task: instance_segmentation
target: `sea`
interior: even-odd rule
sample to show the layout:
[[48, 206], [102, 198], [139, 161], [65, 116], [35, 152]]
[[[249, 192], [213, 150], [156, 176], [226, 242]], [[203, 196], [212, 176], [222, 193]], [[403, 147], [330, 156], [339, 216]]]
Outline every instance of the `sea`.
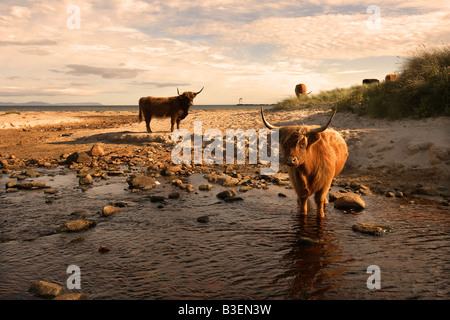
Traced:
[[[11, 111], [80, 111], [138, 111], [138, 105], [0, 105], [0, 111], [6, 112]], [[270, 108], [274, 106], [270, 104], [237, 104], [235, 105], [195, 105], [191, 107], [191, 110], [248, 110], [259, 109], [261, 105], [265, 108]]]

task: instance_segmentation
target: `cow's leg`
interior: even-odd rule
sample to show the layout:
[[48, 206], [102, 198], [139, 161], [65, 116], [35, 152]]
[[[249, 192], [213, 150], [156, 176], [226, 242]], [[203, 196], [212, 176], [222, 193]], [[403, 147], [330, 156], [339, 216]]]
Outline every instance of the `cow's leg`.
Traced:
[[181, 119], [177, 118], [176, 122], [177, 126], [177, 129], [180, 129], [180, 123]]
[[150, 129], [151, 116], [147, 116], [145, 119], [147, 132], [152, 133], [151, 127]]
[[173, 117], [171, 119], [171, 132], [175, 131], [174, 130], [174, 127], [176, 119], [177, 118]]
[[299, 206], [300, 214], [305, 215], [307, 215], [307, 202], [308, 198], [302, 198], [298, 197], [297, 201]]
[[325, 215], [324, 208], [327, 203], [328, 205], [328, 202], [326, 198], [328, 191], [331, 185], [331, 180], [326, 186], [317, 192], [316, 192], [314, 196], [316, 205], [317, 216], [323, 218]]

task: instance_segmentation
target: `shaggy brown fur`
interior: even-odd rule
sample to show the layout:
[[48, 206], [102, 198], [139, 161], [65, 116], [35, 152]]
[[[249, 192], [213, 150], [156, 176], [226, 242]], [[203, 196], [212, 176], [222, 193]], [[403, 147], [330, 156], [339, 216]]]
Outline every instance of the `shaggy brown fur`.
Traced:
[[387, 76], [386, 74], [385, 80], [386, 82], [390, 81], [394, 81], [398, 80], [399, 76], [400, 75], [394, 74], [388, 74]]
[[[302, 214], [307, 214], [307, 200], [313, 193], [317, 209], [317, 215], [324, 218], [324, 207], [327, 203], [326, 196], [333, 180], [343, 169], [348, 156], [348, 151], [346, 143], [340, 134], [336, 131], [332, 129], [326, 129], [331, 121], [333, 115], [325, 127], [313, 126], [291, 126], [278, 128], [281, 150], [284, 156], [284, 161], [288, 166], [288, 171], [291, 183], [295, 190], [298, 198], [298, 205]], [[274, 126], [268, 128], [274, 129]]]
[[194, 99], [203, 89], [203, 88], [198, 92], [184, 92], [183, 94], [173, 97], [144, 97], [139, 99], [139, 122], [141, 122], [143, 117], [145, 118], [147, 132], [151, 133], [150, 123], [153, 116], [160, 118], [167, 117], [171, 117], [171, 131], [174, 132], [174, 124], [177, 123], [177, 129], [180, 129], [180, 121], [184, 119], [188, 114], [189, 109], [193, 104]]
[[299, 85], [296, 85], [295, 89], [295, 93], [298, 98], [301, 95], [305, 95], [307, 94], [307, 90], [306, 85], [302, 84], [297, 84]]

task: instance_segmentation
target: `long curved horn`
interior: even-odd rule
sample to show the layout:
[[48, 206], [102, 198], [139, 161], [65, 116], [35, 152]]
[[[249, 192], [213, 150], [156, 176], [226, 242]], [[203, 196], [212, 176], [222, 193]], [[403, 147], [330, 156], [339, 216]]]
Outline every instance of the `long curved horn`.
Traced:
[[271, 123], [268, 123], [264, 116], [262, 106], [260, 106], [261, 113], [263, 122], [267, 128], [271, 129], [272, 130], [278, 129], [281, 128], [276, 126], [269, 124]]
[[337, 111], [337, 109], [336, 107], [333, 113], [327, 123], [319, 128], [315, 129], [313, 129], [310, 131], [308, 132], [313, 133], [318, 133], [323, 131], [327, 129], [331, 122], [333, 118]]
[[177, 92], [179, 96], [180, 94], [177, 86]]
[[201, 91], [205, 88], [204, 87], [198, 92], [194, 94], [197, 95], [201, 92], [203, 92]]

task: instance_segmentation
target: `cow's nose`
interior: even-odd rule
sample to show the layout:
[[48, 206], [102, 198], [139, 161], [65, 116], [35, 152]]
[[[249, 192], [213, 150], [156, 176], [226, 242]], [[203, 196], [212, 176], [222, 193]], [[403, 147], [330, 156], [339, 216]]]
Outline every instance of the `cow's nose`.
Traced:
[[297, 163], [297, 158], [295, 157], [291, 157], [287, 159], [287, 164], [290, 166], [295, 166]]

